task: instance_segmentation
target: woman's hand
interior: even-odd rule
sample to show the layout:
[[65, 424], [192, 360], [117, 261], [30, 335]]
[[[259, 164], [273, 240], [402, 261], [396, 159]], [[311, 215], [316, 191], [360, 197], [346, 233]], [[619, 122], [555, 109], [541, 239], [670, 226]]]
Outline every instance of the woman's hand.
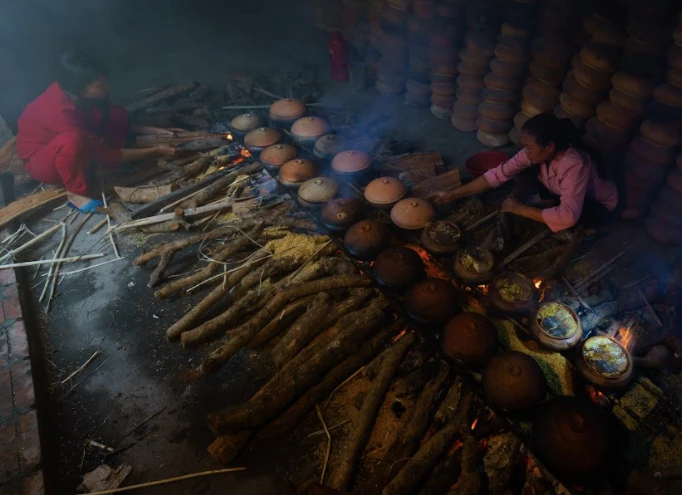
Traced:
[[178, 152], [180, 151], [176, 148], [172, 146], [166, 145], [159, 145], [155, 147], [155, 148], [158, 154], [162, 156], [171, 158], [177, 156]]
[[436, 204], [439, 205], [447, 204], [452, 202], [457, 198], [453, 189], [448, 191], [439, 191], [429, 198]]
[[505, 199], [502, 205], [501, 210], [503, 212], [515, 214], [518, 214], [524, 206], [521, 202], [514, 198], [509, 198]]

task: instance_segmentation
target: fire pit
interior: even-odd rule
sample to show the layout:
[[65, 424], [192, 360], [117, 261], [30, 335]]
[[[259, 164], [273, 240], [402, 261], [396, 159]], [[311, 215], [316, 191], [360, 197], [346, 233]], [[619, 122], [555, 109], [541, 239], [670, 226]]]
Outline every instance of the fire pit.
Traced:
[[606, 336], [596, 336], [588, 339], [580, 347], [578, 359], [576, 365], [580, 373], [585, 379], [599, 387], [609, 389], [627, 388], [634, 373], [634, 368], [630, 354], [620, 343]]
[[583, 334], [581, 322], [577, 314], [568, 306], [562, 303], [552, 301], [550, 302], [541, 302], [530, 318], [530, 331], [534, 338], [544, 346], [550, 349], [559, 351], [568, 349], [574, 347], [580, 340]]

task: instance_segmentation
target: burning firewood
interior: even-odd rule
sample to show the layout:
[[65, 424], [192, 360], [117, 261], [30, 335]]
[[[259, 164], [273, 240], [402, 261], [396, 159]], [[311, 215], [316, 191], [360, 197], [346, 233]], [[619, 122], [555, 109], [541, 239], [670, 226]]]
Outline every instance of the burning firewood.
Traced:
[[356, 371], [370, 361], [379, 351], [389, 337], [404, 328], [404, 321], [398, 320], [382, 330], [364, 343], [356, 353], [352, 354], [342, 361], [326, 374], [322, 381], [305, 392], [289, 409], [259, 432], [259, 438], [272, 438], [289, 432], [297, 425], [314, 409], [316, 404], [328, 397], [330, 393]]
[[445, 398], [441, 403], [434, 416], [434, 421], [440, 425], [444, 425], [450, 422], [456, 415], [458, 410], [458, 406], [461, 402], [462, 382], [458, 376], [453, 384], [449, 389]]
[[462, 454], [462, 462], [460, 478], [457, 484], [450, 489], [447, 495], [478, 495], [482, 492], [483, 486], [483, 481], [482, 476], [478, 469], [479, 465], [479, 454], [478, 443], [472, 435], [468, 435], [463, 441]]
[[458, 446], [450, 449], [450, 451], [444, 459], [439, 462], [439, 463], [427, 477], [423, 487], [418, 495], [443, 495], [447, 493], [450, 487], [456, 483], [461, 473], [462, 455], [462, 445], [459, 441]]
[[[349, 355], [357, 351], [369, 334], [383, 322], [384, 314], [377, 299], [368, 307], [350, 314], [343, 318], [333, 327], [325, 332], [286, 365], [247, 402], [224, 410], [209, 414], [208, 421], [213, 431], [223, 433], [258, 427], [273, 419], [290, 403], [319, 381], [320, 377]], [[367, 279], [360, 276], [337, 276], [315, 282], [311, 282], [281, 293], [257, 316], [258, 320], [262, 320], [264, 315], [269, 315], [266, 321], [281, 308], [282, 304], [295, 295], [307, 295], [339, 286], [364, 285]], [[252, 323], [249, 328], [256, 326]]]
[[458, 405], [456, 414], [448, 423], [425, 443], [421, 445], [419, 449], [414, 455], [388, 484], [383, 488], [382, 495], [408, 495], [413, 493], [415, 487], [443, 453], [452, 443], [457, 435], [461, 435], [469, 430], [471, 421], [470, 416], [473, 403], [473, 392], [467, 388], [463, 393]]
[[505, 433], [491, 438], [487, 441], [488, 450], [484, 458], [484, 465], [488, 478], [490, 486], [489, 495], [503, 495], [508, 487], [519, 452], [521, 441], [513, 433]]
[[397, 369], [405, 354], [416, 340], [416, 335], [408, 334], [402, 337], [381, 355], [375, 359], [380, 360], [377, 376], [373, 381], [365, 397], [357, 418], [353, 423], [352, 433], [344, 439], [340, 449], [340, 456], [327, 482], [331, 488], [347, 491], [351, 488], [354, 478], [356, 468], [375, 422], [378, 411], [384, 401], [391, 381]]

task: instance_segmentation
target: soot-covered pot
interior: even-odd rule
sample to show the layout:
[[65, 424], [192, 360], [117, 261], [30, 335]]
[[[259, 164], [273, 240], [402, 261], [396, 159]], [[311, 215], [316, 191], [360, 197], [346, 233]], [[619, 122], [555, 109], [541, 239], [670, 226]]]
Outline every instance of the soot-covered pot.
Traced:
[[354, 224], [358, 222], [362, 217], [364, 213], [364, 209], [362, 201], [358, 198], [337, 198], [326, 203], [323, 207], [321, 213], [321, 220], [324, 226], [335, 232], [344, 232]]
[[298, 190], [298, 199], [300, 204], [305, 207], [312, 208], [321, 208], [326, 203], [334, 198], [338, 192], [338, 183], [333, 179], [326, 177], [316, 177], [301, 184]]
[[400, 200], [404, 197], [407, 192], [407, 188], [399, 179], [391, 177], [380, 177], [370, 182], [366, 187], [364, 193], [365, 199], [374, 207], [382, 209], [390, 209]]
[[483, 284], [488, 282], [493, 278], [494, 274], [495, 259], [491, 251], [482, 247], [476, 246], [468, 246], [457, 252], [455, 256], [454, 267], [455, 273], [464, 281], [471, 284]]
[[269, 146], [276, 144], [281, 140], [282, 136], [281, 132], [277, 129], [266, 127], [259, 127], [259, 128], [249, 131], [244, 138], [245, 147], [252, 153], [259, 153]]
[[388, 243], [389, 239], [389, 234], [388, 230], [384, 224], [375, 221], [367, 220], [363, 220], [351, 226], [347, 231], [344, 238], [344, 245], [351, 255], [357, 258], [365, 260], [373, 259]]
[[477, 313], [465, 312], [452, 317], [445, 325], [442, 336], [442, 347], [448, 355], [466, 364], [479, 365], [484, 365], [495, 355], [497, 348], [497, 333], [495, 327], [489, 319]]
[[545, 377], [540, 367], [534, 359], [524, 353], [516, 351], [508, 351], [493, 357], [487, 365], [483, 374], [482, 384], [485, 394], [492, 403], [508, 411], [521, 411], [526, 410], [538, 404], [545, 398], [547, 391], [547, 385]]
[[459, 309], [459, 303], [456, 289], [449, 281], [438, 279], [430, 278], [417, 283], [408, 289], [404, 297], [405, 308], [408, 315], [414, 320], [420, 323], [429, 324], [441, 324], [445, 322], [455, 314]]
[[609, 445], [608, 424], [595, 405], [588, 401], [574, 397], [563, 396], [554, 398], [542, 405], [533, 426], [533, 435], [536, 447], [536, 453], [553, 474], [575, 481], [583, 481], [599, 473], [607, 460]]
[[492, 303], [498, 310], [509, 313], [520, 314], [527, 314], [533, 309], [538, 299], [537, 291], [531, 279], [522, 274], [514, 272], [506, 272], [496, 277], [491, 283], [488, 294]]
[[241, 137], [245, 136], [248, 132], [257, 128], [263, 124], [263, 120], [256, 114], [250, 112], [239, 115], [231, 120], [230, 125], [232, 132]]
[[435, 211], [432, 205], [427, 201], [421, 198], [411, 197], [397, 202], [393, 207], [390, 215], [392, 220], [395, 225], [403, 229], [410, 230], [418, 230], [423, 228], [435, 218]]
[[454, 253], [461, 248], [462, 240], [461, 231], [459, 227], [452, 222], [446, 221], [435, 221], [427, 225], [423, 230], [421, 236], [421, 241], [427, 251], [435, 255], [448, 254]]
[[405, 288], [417, 282], [424, 274], [424, 265], [422, 260], [418, 254], [412, 250], [404, 247], [399, 247], [384, 250], [377, 256], [374, 266], [374, 275], [379, 284], [396, 289]]
[[269, 111], [269, 118], [272, 125], [279, 127], [288, 127], [307, 113], [307, 106], [302, 102], [292, 98], [286, 98], [277, 101], [272, 104]]
[[279, 181], [284, 187], [297, 188], [303, 183], [318, 176], [319, 171], [315, 162], [311, 160], [297, 158], [286, 163], [280, 168], [278, 177]]
[[555, 301], [545, 301], [540, 303], [531, 316], [530, 321], [530, 330], [533, 337], [545, 347], [553, 350], [560, 351], [574, 347], [582, 337], [583, 332], [580, 319], [573, 309], [566, 305]]
[[298, 153], [296, 148], [289, 144], [280, 143], [266, 147], [260, 154], [259, 160], [269, 172], [278, 173], [280, 167], [287, 162], [296, 158]]
[[611, 389], [618, 389], [627, 387], [633, 378], [634, 368], [631, 355], [620, 343], [606, 336], [595, 336], [584, 341], [578, 349], [578, 357], [576, 363], [577, 369], [584, 378], [600, 388]]
[[318, 117], [308, 116], [299, 119], [295, 121], [291, 128], [291, 135], [296, 142], [303, 146], [313, 146], [318, 139], [326, 133], [329, 127], [328, 123], [324, 120]]
[[371, 158], [367, 153], [357, 150], [347, 150], [341, 152], [334, 156], [331, 163], [332, 168], [341, 179], [352, 179], [359, 178], [368, 171], [371, 164]]
[[323, 160], [330, 160], [339, 153], [343, 151], [345, 146], [345, 139], [343, 136], [335, 134], [327, 134], [320, 137], [315, 143], [314, 149], [313, 151], [316, 158]]

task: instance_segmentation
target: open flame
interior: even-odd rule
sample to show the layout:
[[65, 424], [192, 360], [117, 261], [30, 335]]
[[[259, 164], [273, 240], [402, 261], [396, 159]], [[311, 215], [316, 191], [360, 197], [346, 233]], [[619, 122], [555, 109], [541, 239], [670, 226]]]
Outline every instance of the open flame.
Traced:
[[483, 295], [487, 295], [488, 294], [489, 286], [488, 284], [484, 284], [482, 285], [478, 285], [477, 288]]
[[407, 332], [407, 327], [406, 327], [398, 334], [392, 339], [392, 343], [394, 343], [404, 336]]
[[423, 261], [426, 273], [431, 278], [437, 278], [445, 280], [450, 280], [451, 277], [442, 269], [438, 265], [428, 252], [423, 248], [415, 244], [406, 244], [404, 247], [411, 249], [417, 253]]
[[598, 390], [594, 386], [590, 385], [586, 387], [588, 394], [591, 401], [603, 407], [607, 406], [611, 403], [608, 398], [605, 394]]
[[633, 333], [632, 330], [633, 324], [629, 324], [628, 326], [619, 328], [616, 339], [621, 345], [624, 348], [629, 352], [631, 352], [634, 345]]
[[536, 289], [540, 289], [541, 286], [543, 281], [540, 279], [533, 279], [533, 283], [536, 288]]
[[477, 416], [473, 421], [471, 425], [471, 430], [473, 431], [476, 427], [478, 423], [479, 420]]
[[231, 141], [235, 139], [234, 138], [232, 134], [233, 133], [227, 132], [229, 133], [226, 133], [225, 137], [226, 139]]
[[248, 158], [252, 156], [251, 152], [247, 149], [246, 148], [242, 148], [240, 151], [240, 155], [245, 158]]

